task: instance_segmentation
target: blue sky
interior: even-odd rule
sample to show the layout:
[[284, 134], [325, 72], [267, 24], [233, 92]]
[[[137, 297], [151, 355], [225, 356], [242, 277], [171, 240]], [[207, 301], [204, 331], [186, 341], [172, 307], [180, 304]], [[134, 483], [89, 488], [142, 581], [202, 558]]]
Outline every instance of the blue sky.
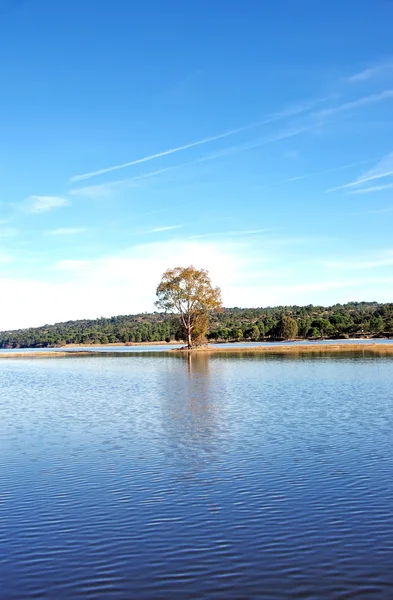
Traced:
[[0, 0], [0, 329], [32, 326], [68, 319], [106, 316], [152, 310], [156, 286], [165, 268], [191, 264], [209, 269], [214, 283], [221, 286], [225, 306], [260, 306], [282, 304], [329, 304], [354, 300], [393, 301], [393, 48], [391, 30], [393, 3], [387, 0], [308, 0], [264, 2], [257, 0], [167, 0], [93, 0], [58, 2], [47, 0]]

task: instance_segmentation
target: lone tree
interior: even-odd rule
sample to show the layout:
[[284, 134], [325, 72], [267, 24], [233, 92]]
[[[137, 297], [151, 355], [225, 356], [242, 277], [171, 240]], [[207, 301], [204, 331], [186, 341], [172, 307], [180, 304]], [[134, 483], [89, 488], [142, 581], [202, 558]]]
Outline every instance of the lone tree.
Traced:
[[210, 313], [214, 311], [218, 312], [222, 310], [221, 290], [217, 287], [213, 287], [207, 271], [203, 269], [197, 270], [192, 266], [185, 268], [179, 267], [169, 269], [164, 273], [156, 291], [158, 298], [154, 305], [166, 312], [178, 313], [188, 346], [190, 350], [194, 342], [204, 339], [208, 329], [208, 318]]

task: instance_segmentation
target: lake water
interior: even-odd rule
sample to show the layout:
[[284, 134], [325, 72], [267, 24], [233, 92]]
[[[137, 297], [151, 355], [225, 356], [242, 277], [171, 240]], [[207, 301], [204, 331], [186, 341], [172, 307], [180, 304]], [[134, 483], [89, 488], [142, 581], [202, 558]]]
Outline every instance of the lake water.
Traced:
[[153, 353], [130, 357], [0, 360], [0, 598], [22, 600], [33, 598], [180, 599], [389, 599], [393, 598], [393, 357], [376, 357], [366, 352], [315, 356], [199, 355], [192, 357]]

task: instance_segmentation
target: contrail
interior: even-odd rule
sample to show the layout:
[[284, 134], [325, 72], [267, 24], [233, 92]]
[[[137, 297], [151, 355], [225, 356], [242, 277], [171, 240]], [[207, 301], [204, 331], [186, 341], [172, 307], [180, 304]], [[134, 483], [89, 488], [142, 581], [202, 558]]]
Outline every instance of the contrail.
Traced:
[[271, 114], [262, 120], [209, 137], [171, 149], [145, 157], [128, 162], [75, 176], [70, 178], [70, 182], [76, 182], [115, 171], [162, 157], [218, 140], [255, 128], [259, 126], [300, 114], [311, 110], [317, 104], [324, 102], [330, 98], [326, 97], [317, 99], [293, 106], [278, 112]]
[[239, 152], [255, 148], [284, 139], [298, 135], [308, 128], [299, 128], [291, 130], [280, 132], [274, 135], [243, 144], [228, 147], [216, 153], [207, 155], [194, 160], [164, 168], [129, 178], [127, 181], [134, 181], [148, 178], [171, 171], [220, 158]]
[[[171, 149], [138, 159], [117, 165], [86, 173], [74, 176], [70, 178], [71, 183], [87, 179], [122, 169], [128, 167], [173, 154], [185, 150], [228, 137], [262, 125], [310, 111], [316, 105], [331, 100], [331, 97], [323, 97], [296, 105], [269, 115], [265, 119], [209, 137]], [[372, 95], [349, 102], [329, 109], [326, 109], [310, 114], [315, 117], [328, 117], [338, 112], [347, 111], [364, 105], [381, 101], [393, 97], [393, 90], [386, 90], [380, 93]]]
[[171, 149], [152, 155], [114, 166], [87, 173], [75, 176], [70, 179], [71, 182], [79, 181], [118, 170], [165, 156], [176, 153], [180, 151], [199, 146], [211, 142], [228, 137], [235, 134], [257, 126], [260, 123], [258, 123], [227, 131], [218, 135], [210, 137], [175, 148]]
[[343, 112], [370, 104], [377, 103], [384, 100], [393, 98], [393, 89], [389, 89], [377, 94], [374, 94], [351, 101], [338, 106], [322, 110], [315, 114], [318, 117], [327, 117], [337, 113]]
[[367, 193], [380, 191], [393, 188], [393, 183], [387, 183], [389, 184], [377, 185], [365, 188], [361, 188], [354, 190], [353, 190], [349, 193], [353, 194], [363, 194]]
[[374, 157], [372, 158], [366, 159], [342, 165], [325, 170], [312, 172], [297, 176], [277, 181], [260, 186], [259, 189], [277, 186], [287, 183], [289, 183], [331, 173], [347, 169], [367, 163], [375, 160], [379, 157]]
[[386, 172], [377, 174], [362, 178], [344, 185], [329, 189], [327, 193], [338, 191], [344, 189], [346, 189], [360, 185], [364, 183], [391, 176], [393, 175], [393, 171], [391, 170]]

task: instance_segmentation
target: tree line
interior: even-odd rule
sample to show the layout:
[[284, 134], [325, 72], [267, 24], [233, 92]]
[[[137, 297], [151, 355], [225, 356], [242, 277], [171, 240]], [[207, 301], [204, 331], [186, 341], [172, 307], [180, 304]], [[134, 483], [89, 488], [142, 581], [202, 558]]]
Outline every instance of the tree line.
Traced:
[[[283, 306], [259, 308], [225, 308], [220, 312], [210, 314], [206, 337], [210, 342], [251, 341], [259, 341], [298, 338], [306, 339], [393, 336], [393, 303], [361, 302], [351, 302], [343, 305], [339, 304], [330, 307], [314, 306]], [[0, 348], [41, 347], [54, 347], [69, 344], [93, 344], [186, 341], [179, 318], [171, 314], [156, 312], [86, 320], [70, 321], [34, 328], [0, 332]]]

